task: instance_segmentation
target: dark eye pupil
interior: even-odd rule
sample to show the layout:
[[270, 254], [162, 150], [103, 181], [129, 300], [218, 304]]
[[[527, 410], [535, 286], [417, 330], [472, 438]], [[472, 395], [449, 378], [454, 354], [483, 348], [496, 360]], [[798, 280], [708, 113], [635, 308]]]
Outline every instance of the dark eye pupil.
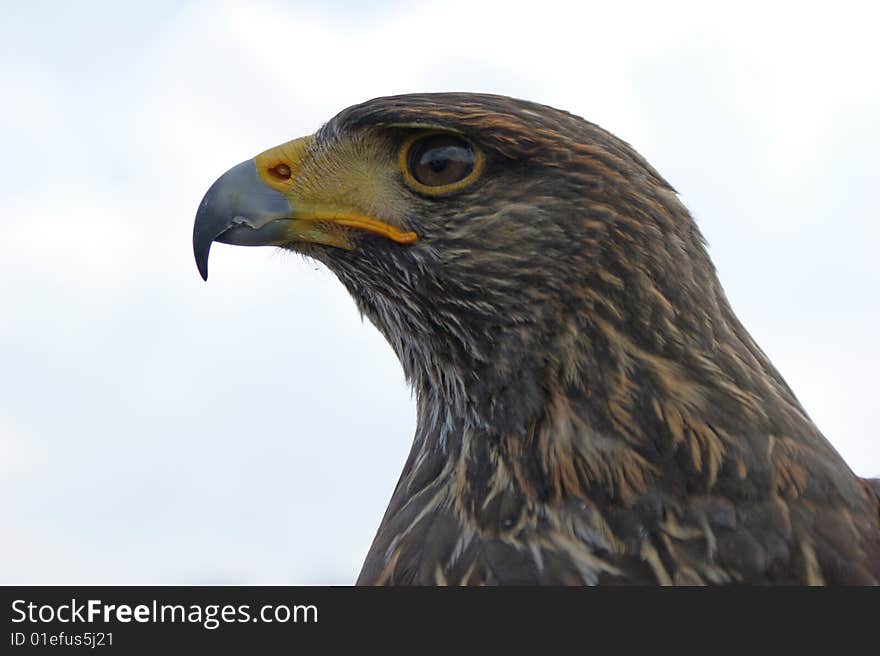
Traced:
[[410, 173], [416, 181], [427, 186], [440, 186], [449, 185], [464, 179], [473, 171], [475, 164], [475, 155], [472, 147], [464, 140], [452, 135], [441, 134], [424, 137], [414, 142], [410, 148], [408, 163]]

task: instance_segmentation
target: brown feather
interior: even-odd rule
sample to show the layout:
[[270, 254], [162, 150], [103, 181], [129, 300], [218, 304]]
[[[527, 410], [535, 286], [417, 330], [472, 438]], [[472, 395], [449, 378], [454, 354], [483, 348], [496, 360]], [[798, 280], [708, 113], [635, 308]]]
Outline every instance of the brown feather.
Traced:
[[323, 261], [347, 286], [361, 309], [389, 340], [418, 396], [418, 425], [412, 449], [358, 581], [362, 584], [878, 584], [880, 577], [880, 483], [858, 479], [809, 418], [791, 390], [736, 317], [723, 292], [697, 226], [668, 183], [626, 143], [581, 118], [544, 106], [497, 96], [462, 94], [424, 94], [376, 99], [343, 111], [316, 134], [313, 161], [331, 161], [335, 152], [357, 152], [344, 144], [379, 144], [371, 152], [387, 152], [390, 168], [401, 132], [435, 129], [462, 134], [485, 154], [486, 166], [478, 182], [446, 198], [425, 198], [400, 187], [393, 172], [384, 177], [402, 225], [419, 233], [419, 241], [403, 249], [368, 235], [351, 251], [315, 246], [290, 245]]

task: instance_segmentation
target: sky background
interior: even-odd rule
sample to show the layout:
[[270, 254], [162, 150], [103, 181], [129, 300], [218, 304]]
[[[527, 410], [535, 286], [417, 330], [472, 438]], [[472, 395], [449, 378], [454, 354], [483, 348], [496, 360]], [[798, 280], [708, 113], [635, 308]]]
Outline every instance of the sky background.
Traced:
[[317, 264], [273, 250], [213, 246], [210, 284], [198, 276], [191, 251], [192, 221], [202, 194], [225, 169], [271, 146], [311, 132], [346, 106], [389, 93], [462, 90], [507, 94], [563, 108], [601, 125], [632, 144], [675, 186], [699, 222], [732, 305], [829, 439], [858, 474], [880, 476], [880, 433], [876, 426], [880, 265], [880, 196], [876, 193], [880, 144], [880, 49], [876, 3], [728, 3], [531, 3], [469, 2], [222, 3], [0, 2], [0, 145], [0, 583], [269, 583], [346, 584], [354, 581], [408, 453], [415, 421], [413, 401], [394, 355], [330, 273]]

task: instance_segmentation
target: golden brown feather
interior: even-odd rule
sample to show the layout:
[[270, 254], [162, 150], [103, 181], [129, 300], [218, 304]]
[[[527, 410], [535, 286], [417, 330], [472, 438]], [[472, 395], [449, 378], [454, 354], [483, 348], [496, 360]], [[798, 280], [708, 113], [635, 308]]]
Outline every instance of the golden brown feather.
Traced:
[[[877, 584], [880, 580], [880, 485], [857, 478], [805, 413], [786, 383], [736, 318], [726, 299], [695, 223], [670, 186], [630, 146], [588, 121], [548, 107], [497, 96], [466, 94], [423, 94], [378, 99], [344, 110], [312, 137], [268, 151], [255, 160], [258, 174], [290, 203], [294, 226], [270, 242], [320, 259], [335, 273], [395, 350], [417, 395], [418, 425], [410, 454], [358, 581], [362, 584]], [[204, 272], [211, 238], [203, 225], [225, 226], [218, 218], [198, 217], [193, 241]], [[461, 177], [435, 189], [412, 180], [412, 162], [440, 181], [450, 161]], [[446, 150], [414, 160], [408, 149], [426, 135], [442, 135]], [[287, 180], [271, 181], [260, 165], [281, 163]], [[333, 215], [367, 217], [358, 223], [329, 220]], [[217, 233], [235, 243], [239, 233]]]

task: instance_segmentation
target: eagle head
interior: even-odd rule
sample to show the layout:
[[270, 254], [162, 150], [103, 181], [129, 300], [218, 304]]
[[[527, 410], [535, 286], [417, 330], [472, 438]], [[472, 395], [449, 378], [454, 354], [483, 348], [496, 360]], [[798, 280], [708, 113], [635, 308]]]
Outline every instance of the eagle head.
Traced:
[[[554, 382], [576, 384], [590, 374], [581, 322], [587, 315], [638, 342], [669, 351], [675, 339], [707, 337], [718, 308], [718, 291], [699, 231], [669, 185], [626, 143], [583, 119], [549, 107], [498, 96], [466, 94], [426, 94], [377, 99], [345, 110], [314, 134], [271, 149], [231, 169], [212, 186], [199, 208], [193, 239], [199, 269], [205, 279], [211, 241], [243, 245], [274, 245], [314, 257], [334, 272], [393, 347], [416, 390], [435, 394], [456, 413], [468, 413], [474, 420], [512, 430], [523, 426], [542, 409], [544, 388]], [[696, 312], [680, 330], [682, 312]]]
[[629, 145], [590, 122], [550, 107], [499, 96], [452, 93], [379, 98], [344, 110], [312, 135], [282, 144], [230, 169], [209, 189], [198, 210], [192, 238], [197, 264], [205, 280], [211, 242], [276, 246], [316, 258], [335, 274], [392, 346], [417, 394], [418, 422], [413, 448], [361, 576], [361, 582], [408, 583], [784, 582], [877, 581], [880, 576], [880, 535], [876, 497], [850, 470], [807, 416], [783, 379], [739, 322], [726, 300], [696, 224], [669, 184]]

